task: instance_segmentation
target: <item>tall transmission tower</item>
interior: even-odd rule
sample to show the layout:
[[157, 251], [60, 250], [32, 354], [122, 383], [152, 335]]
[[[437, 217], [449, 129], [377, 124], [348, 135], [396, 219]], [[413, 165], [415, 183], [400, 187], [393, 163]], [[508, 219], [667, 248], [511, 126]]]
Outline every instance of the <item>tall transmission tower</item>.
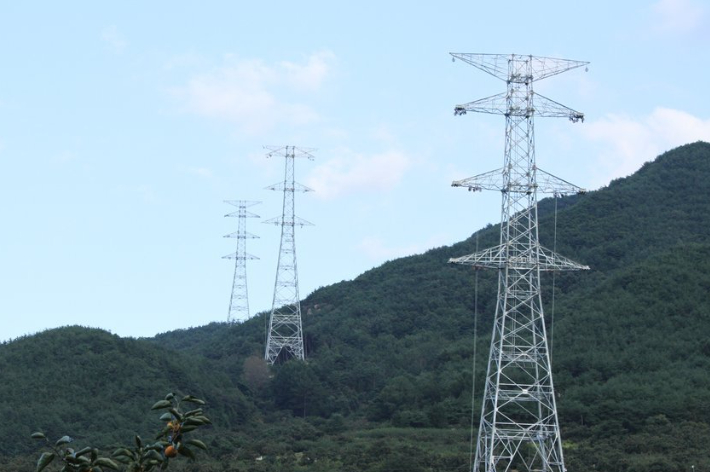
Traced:
[[260, 218], [246, 209], [262, 202], [257, 201], [235, 200], [225, 200], [225, 202], [238, 208], [236, 212], [226, 214], [225, 217], [238, 217], [238, 230], [223, 237], [237, 239], [236, 252], [227, 256], [223, 256], [223, 259], [235, 259], [235, 266], [233, 283], [228, 315], [228, 322], [244, 321], [249, 318], [250, 313], [249, 309], [246, 266], [246, 261], [259, 258], [246, 252], [246, 240], [259, 237], [246, 231], [246, 218]]
[[285, 158], [285, 169], [284, 180], [266, 189], [283, 192], [283, 207], [282, 216], [263, 222], [281, 226], [281, 234], [280, 249], [275, 284], [272, 309], [269, 322], [265, 355], [266, 362], [273, 365], [282, 355], [301, 360], [305, 359], [299, 294], [295, 237], [295, 227], [311, 226], [309, 222], [295, 216], [295, 192], [308, 192], [313, 190], [295, 181], [295, 158], [314, 158], [311, 153], [314, 149], [299, 148], [291, 145], [282, 147], [265, 147], [270, 151], [266, 157], [277, 155]]
[[459, 59], [506, 82], [507, 92], [454, 107], [455, 116], [475, 112], [505, 115], [506, 121], [504, 162], [502, 168], [452, 183], [453, 187], [465, 187], [471, 191], [490, 190], [500, 191], [502, 196], [500, 244], [477, 253], [450, 259], [451, 263], [468, 265], [478, 269], [498, 269], [498, 293], [473, 470], [477, 472], [523, 471], [565, 472], [562, 446], [540, 290], [540, 272], [582, 270], [589, 268], [558, 255], [539, 244], [538, 233], [537, 193], [551, 193], [557, 195], [584, 192], [581, 188], [543, 171], [535, 164], [534, 117], [568, 117], [572, 122], [583, 121], [585, 115], [533, 92], [533, 82], [588, 64], [584, 62], [533, 56], [514, 55], [451, 53], [453, 60]]

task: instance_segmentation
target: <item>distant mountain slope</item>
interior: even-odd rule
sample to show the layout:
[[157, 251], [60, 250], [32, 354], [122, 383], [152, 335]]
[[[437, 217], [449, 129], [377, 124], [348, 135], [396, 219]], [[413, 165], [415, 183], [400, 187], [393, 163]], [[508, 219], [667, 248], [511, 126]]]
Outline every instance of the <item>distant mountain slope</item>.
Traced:
[[[100, 331], [77, 328], [50, 331], [0, 346], [0, 370], [9, 381], [0, 384], [0, 412], [25, 435], [37, 423], [89, 432], [110, 441], [126, 428], [118, 410], [144, 411], [143, 403], [129, 401], [135, 393], [149, 401], [175, 387], [210, 399], [221, 426], [219, 441], [239, 445], [233, 461], [252, 461], [261, 454], [280, 464], [285, 457], [318, 458], [295, 471], [358, 460], [360, 471], [385, 470], [395, 457], [418, 457], [408, 470], [433, 470], [460, 452], [437, 447], [467, 428], [470, 418], [472, 353], [474, 348], [474, 311], [478, 312], [477, 398], [481, 393], [497, 286], [496, 273], [449, 265], [447, 259], [497, 244], [499, 226], [488, 226], [459, 243], [386, 263], [353, 279], [316, 290], [301, 302], [308, 363], [290, 362], [277, 367], [258, 384], [245, 380], [244, 365], [251, 355], [248, 371], [256, 369], [264, 348], [265, 313], [235, 326], [222, 323], [165, 333], [148, 340], [123, 340]], [[598, 191], [557, 200], [545, 199], [539, 205], [541, 243], [591, 267], [591, 271], [555, 275], [556, 307], [551, 307], [552, 275], [544, 274], [543, 284], [565, 451], [569, 470], [642, 471], [682, 471], [689, 465], [710, 468], [705, 448], [710, 439], [710, 313], [710, 143], [699, 142], [668, 151], [627, 178], [618, 179]], [[405, 428], [427, 429], [438, 441], [395, 446], [387, 437]], [[13, 444], [8, 452], [24, 450], [15, 431], [0, 425], [0, 444]], [[341, 448], [346, 436], [366, 442], [357, 448]], [[104, 413], [86, 415], [107, 402], [113, 405]], [[478, 308], [473, 307], [478, 283]], [[557, 216], [557, 238], [552, 237]]]
[[[683, 437], [682, 422], [697, 421], [699, 432], [707, 430], [710, 418], [707, 413], [710, 387], [704, 334], [710, 330], [708, 294], [708, 245], [710, 241], [710, 143], [698, 142], [669, 151], [627, 178], [618, 179], [598, 191], [558, 199], [557, 240], [553, 238], [555, 212], [552, 198], [539, 203], [541, 243], [568, 257], [591, 266], [591, 271], [557, 275], [554, 338], [554, 363], [560, 399], [561, 420], [566, 433], [585, 446], [569, 454], [574, 460], [591, 450], [592, 439], [610, 438], [607, 456], [595, 450], [597, 462], [612, 468], [614, 454], [620, 451], [619, 435], [638, 437], [659, 430], [658, 421], [675, 421], [674, 426], [660, 430]], [[445, 264], [448, 258], [474, 251], [497, 243], [499, 228], [489, 227], [459, 244], [388, 262], [353, 279], [316, 290], [303, 301], [304, 327], [310, 359], [306, 368], [313, 376], [311, 398], [320, 406], [309, 413], [358, 415], [403, 426], [458, 424], [466, 419], [470, 392], [470, 360], [473, 344], [474, 271]], [[156, 337], [156, 342], [168, 344], [210, 331], [213, 337], [189, 348], [191, 352], [209, 352], [217, 362], [238, 366], [243, 356], [263, 350], [263, 316], [231, 329], [219, 329], [220, 324]], [[496, 289], [495, 272], [479, 273], [479, 334], [478, 383], [482, 380]], [[550, 274], [543, 279], [547, 304], [552, 287]], [[684, 447], [668, 439], [675, 451]], [[554, 315], [548, 304], [548, 321]], [[667, 453], [676, 462], [680, 456]]]
[[121, 338], [101, 330], [78, 327], [68, 327], [47, 331], [0, 345], [0, 415], [3, 419], [0, 429], [0, 454], [8, 455], [36, 450], [37, 444], [26, 440], [33, 431], [42, 430], [56, 438], [66, 434], [105, 446], [130, 441], [136, 433], [153, 434], [159, 425], [156, 414], [149, 411], [153, 403], [172, 390], [210, 398], [211, 415], [217, 417], [221, 425], [236, 424], [246, 421], [254, 409], [224, 374], [211, 370], [202, 360], [165, 349], [145, 341]]

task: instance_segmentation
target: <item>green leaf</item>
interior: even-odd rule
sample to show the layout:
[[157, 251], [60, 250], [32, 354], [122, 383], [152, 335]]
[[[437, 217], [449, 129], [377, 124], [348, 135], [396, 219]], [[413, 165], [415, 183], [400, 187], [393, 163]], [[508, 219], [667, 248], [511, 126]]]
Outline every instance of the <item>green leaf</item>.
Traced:
[[204, 422], [204, 424], [212, 424], [211, 420], [207, 417], [203, 415], [202, 415], [195, 417], [197, 418]]
[[173, 417], [171, 413], [167, 412], [162, 415], [161, 415], [159, 419], [162, 421], [168, 421], [172, 420]]
[[167, 400], [161, 400], [157, 402], [151, 407], [151, 410], [155, 410], [159, 409], [168, 408], [172, 406], [172, 405], [171, 401]]
[[179, 411], [174, 408], [170, 408], [169, 410], [175, 418], [178, 421], [182, 421], [182, 416]]
[[75, 455], [78, 457], [89, 453], [92, 452], [92, 448], [90, 447], [86, 447], [76, 452]]
[[184, 434], [185, 433], [192, 431], [193, 431], [199, 427], [200, 426], [194, 425], [186, 425], [181, 428], [181, 430]]
[[168, 393], [165, 398], [165, 400], [169, 400], [168, 401], [172, 400], [175, 396], [175, 394], [173, 393]]
[[201, 405], [205, 405], [207, 403], [206, 402], [202, 400], [191, 395], [187, 395], [181, 399], [181, 402], [188, 402], [197, 404]]
[[55, 457], [55, 453], [50, 453], [44, 452], [40, 457], [37, 463], [36, 471], [34, 472], [40, 472], [44, 469], [52, 462]]
[[46, 435], [41, 432], [34, 432], [36, 433], [32, 433], [31, 438], [36, 439], [46, 439]]
[[200, 415], [203, 413], [203, 409], [202, 408], [198, 408], [187, 412], [183, 415], [186, 417]]
[[120, 466], [110, 459], [106, 458], [99, 458], [93, 463], [96, 465], [103, 467], [109, 468], [113, 470], [118, 470]]
[[55, 447], [58, 447], [65, 444], [72, 442], [72, 438], [66, 435], [62, 437], [55, 443]]
[[207, 450], [207, 447], [205, 443], [199, 440], [195, 439], [191, 439], [187, 441], [186, 440], [186, 444], [189, 444], [197, 447], [203, 450]]
[[134, 458], [134, 456], [133, 452], [126, 448], [117, 448], [112, 454], [112, 456], [117, 458], [122, 456], [125, 457]]
[[148, 451], [143, 455], [143, 459], [148, 460], [154, 460], [161, 461], [163, 460], [163, 456], [155, 450], [153, 449], [152, 449]]
[[146, 446], [145, 450], [151, 450], [162, 451], [166, 445], [171, 444], [167, 442], [157, 442], [147, 447]]
[[142, 440], [140, 436], [136, 435], [134, 439], [135, 439], [135, 443], [138, 448], [141, 448], [142, 446]]

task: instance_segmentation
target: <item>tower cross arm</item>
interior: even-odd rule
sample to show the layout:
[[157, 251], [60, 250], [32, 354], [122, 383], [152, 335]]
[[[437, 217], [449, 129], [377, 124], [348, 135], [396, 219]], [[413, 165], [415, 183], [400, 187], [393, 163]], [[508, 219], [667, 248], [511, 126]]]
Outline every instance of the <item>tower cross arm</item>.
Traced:
[[250, 239], [258, 239], [261, 237], [260, 236], [244, 231], [236, 231], [238, 232], [233, 232], [223, 236], [225, 238], [229, 238]]
[[267, 158], [273, 157], [275, 155], [286, 157], [290, 157], [295, 158], [300, 157], [307, 158], [312, 161], [314, 158], [313, 153], [318, 149], [313, 148], [290, 146], [262, 146], [269, 151], [266, 155]]
[[495, 95], [473, 101], [468, 103], [456, 105], [454, 109], [454, 115], [459, 116], [464, 115], [468, 112], [475, 112], [492, 114], [503, 115], [509, 114], [509, 112], [506, 100], [506, 93], [500, 93]]
[[556, 196], [561, 196], [575, 194], [582, 194], [586, 193], [586, 189], [577, 186], [558, 177], [546, 172], [539, 168], [536, 168], [536, 174], [537, 191], [541, 193], [553, 194]]
[[482, 269], [497, 269], [510, 268], [524, 270], [538, 269], [542, 271], [566, 271], [589, 270], [589, 266], [583, 265], [557, 254], [539, 244], [528, 249], [514, 254], [510, 252], [510, 245], [502, 244], [479, 252], [455, 258], [450, 258], [448, 262], [454, 264], [467, 265]]
[[537, 93], [533, 92], [535, 104], [534, 107], [534, 112], [535, 116], [544, 117], [565, 117], [575, 123], [579, 121], [584, 122], [584, 114], [568, 107]]
[[227, 259], [248, 260], [259, 260], [259, 258], [250, 254], [246, 253], [243, 254], [245, 255], [240, 255], [237, 253], [233, 253], [222, 257], [222, 259]]
[[523, 107], [515, 105], [511, 105], [507, 99], [507, 93], [501, 93], [491, 96], [463, 104], [456, 105], [454, 108], [454, 116], [464, 115], [469, 112], [475, 112], [508, 116], [527, 117], [537, 116], [542, 117], [564, 117], [569, 119], [573, 122], [584, 121], [584, 114], [563, 105], [539, 94], [533, 92], [535, 100], [532, 105]]
[[233, 212], [223, 215], [226, 217], [235, 217], [254, 218], [260, 218], [260, 216], [254, 213], [247, 211], [235, 211], [237, 212]]
[[[451, 53], [453, 60], [459, 59], [501, 80], [521, 83], [530, 80], [540, 80], [569, 70], [588, 65], [589, 62], [555, 58], [538, 56], [513, 54], [452, 53]], [[525, 70], [525, 74], [519, 74], [514, 71]]]
[[501, 168], [491, 171], [461, 180], [453, 181], [451, 185], [453, 187], [466, 187], [470, 191], [495, 190], [503, 190], [503, 180], [502, 175], [504, 169]]
[[310, 192], [315, 191], [308, 187], [297, 182], [293, 182], [293, 185], [285, 185], [283, 181], [264, 188], [268, 190], [281, 191], [306, 192]]
[[539, 193], [553, 194], [559, 196], [585, 193], [586, 190], [542, 170], [536, 167], [536, 176], [535, 183], [526, 182], [519, 184], [514, 184], [509, 182], [507, 186], [504, 184], [503, 167], [495, 170], [464, 179], [451, 182], [452, 187], [464, 187], [473, 192], [485, 190], [506, 191], [513, 191], [529, 193], [534, 188]]
[[314, 226], [314, 224], [306, 220], [299, 217], [295, 217], [290, 218], [287, 216], [280, 216], [261, 222], [267, 224], [272, 224], [278, 226], [301, 226], [299, 227], [308, 226]]

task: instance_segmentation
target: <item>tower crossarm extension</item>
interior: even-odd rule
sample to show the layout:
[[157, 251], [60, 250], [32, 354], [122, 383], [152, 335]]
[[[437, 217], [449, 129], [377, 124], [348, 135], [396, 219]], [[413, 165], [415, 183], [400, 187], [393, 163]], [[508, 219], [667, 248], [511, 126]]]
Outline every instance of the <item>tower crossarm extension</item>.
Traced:
[[[245, 231], [242, 232], [238, 231], [222, 236], [225, 238], [229, 238], [250, 239], [257, 239], [260, 237], [256, 235]], [[230, 215], [226, 215], [224, 216], [228, 216]]]
[[[520, 183], [515, 183], [509, 179], [505, 179], [503, 173], [504, 169], [500, 168], [476, 176], [452, 182], [451, 187], [464, 187], [473, 192], [485, 190], [492, 190], [504, 192], [515, 192], [530, 193], [533, 189], [540, 193], [553, 194], [557, 196], [586, 193], [586, 190], [562, 179], [546, 172], [538, 168], [534, 168], [538, 178], [531, 183], [527, 180]], [[507, 180], [508, 184], [504, 184]]]
[[239, 211], [233, 212], [223, 215], [226, 217], [233, 217], [252, 218], [260, 218], [260, 216], [254, 213], [245, 210], [241, 210]]
[[538, 269], [542, 271], [566, 271], [589, 270], [589, 266], [583, 265], [557, 254], [539, 244], [516, 254], [511, 256], [510, 245], [503, 244], [475, 253], [464, 256], [449, 259], [449, 263], [472, 266], [476, 268], [487, 269], [497, 269], [510, 268], [520, 270]]
[[[538, 81], [551, 76], [556, 75], [575, 68], [588, 65], [590, 62], [537, 56], [509, 54], [454, 53], [450, 53], [454, 60], [459, 59], [501, 80], [517, 83], [525, 83], [533, 80]], [[519, 71], [515, 71], [515, 66], [520, 67]], [[526, 66], [530, 64], [530, 74]]]
[[[539, 94], [533, 92], [534, 98], [534, 106], [526, 107], [516, 105], [509, 101], [507, 92], [505, 92], [463, 104], [457, 105], [453, 108], [455, 116], [464, 115], [468, 112], [475, 112], [528, 118], [533, 116], [542, 117], [565, 117], [573, 122], [584, 121], [584, 114], [563, 105]], [[532, 99], [526, 103], [533, 104]]]
[[241, 260], [259, 260], [259, 258], [248, 253], [243, 253], [245, 254], [241, 255], [235, 252], [235, 253], [230, 254], [222, 257], [222, 259]]
[[297, 226], [301, 227], [308, 226], [314, 226], [314, 224], [304, 219], [295, 216], [291, 218], [282, 216], [278, 216], [262, 222], [264, 224], [272, 224], [278, 226]]
[[554, 194], [556, 196], [561, 196], [587, 193], [586, 189], [579, 187], [565, 180], [551, 174], [539, 168], [536, 168], [537, 178], [537, 192], [540, 193]]
[[475, 192], [485, 190], [492, 190], [503, 191], [503, 169], [500, 168], [495, 170], [464, 179], [453, 181], [451, 185], [453, 187], [466, 187], [470, 191]]
[[310, 188], [297, 182], [294, 182], [286, 184], [284, 182], [280, 182], [264, 188], [264, 189], [278, 191], [305, 192], [311, 192], [314, 190]]
[[291, 146], [268, 146], [262, 146], [269, 151], [266, 155], [267, 158], [271, 158], [275, 155], [280, 157], [286, 155], [284, 154], [289, 154], [291, 158], [306, 158], [310, 160], [314, 160], [313, 152], [317, 150], [316, 148], [301, 147]]

